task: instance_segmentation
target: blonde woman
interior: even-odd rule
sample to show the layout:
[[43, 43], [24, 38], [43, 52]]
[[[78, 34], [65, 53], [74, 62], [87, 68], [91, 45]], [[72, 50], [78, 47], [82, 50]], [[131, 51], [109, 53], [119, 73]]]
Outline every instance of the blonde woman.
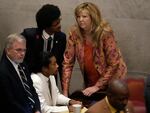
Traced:
[[113, 32], [111, 28], [107, 22], [102, 19], [101, 14], [98, 8], [95, 4], [88, 2], [84, 2], [86, 3], [82, 3], [75, 8], [75, 17], [77, 24], [73, 26], [70, 30], [66, 48], [64, 55], [63, 68], [63, 82], [62, 80], [63, 94], [67, 96], [68, 96], [69, 88], [69, 86], [71, 75], [75, 61], [77, 58], [82, 73], [84, 77], [85, 88], [82, 91], [83, 95], [89, 97], [93, 95], [94, 93], [99, 92], [106, 89], [107, 84], [109, 80], [113, 77], [119, 78], [121, 79], [125, 77], [127, 70], [126, 65], [124, 62], [119, 49], [117, 46]]

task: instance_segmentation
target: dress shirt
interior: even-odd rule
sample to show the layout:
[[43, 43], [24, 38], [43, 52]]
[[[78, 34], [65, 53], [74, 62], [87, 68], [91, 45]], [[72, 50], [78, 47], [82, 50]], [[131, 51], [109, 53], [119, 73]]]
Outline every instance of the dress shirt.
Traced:
[[[36, 91], [38, 94], [41, 105], [42, 113], [49, 113], [53, 111], [53, 112], [55, 111], [59, 112], [68, 111], [68, 107], [66, 105], [68, 105], [70, 99], [61, 94], [60, 93], [57, 86], [56, 85], [55, 77], [52, 75], [51, 74], [49, 78], [45, 76], [41, 73], [37, 73], [37, 74], [32, 73], [31, 77], [33, 81], [33, 86], [35, 87]], [[51, 90], [52, 94], [50, 94], [48, 81], [50, 78], [51, 86]], [[64, 105], [66, 106], [55, 106], [57, 105]]]
[[[53, 48], [53, 44], [54, 34], [51, 35], [47, 34], [45, 30], [44, 29], [42, 33], [42, 37], [44, 40], [44, 46], [43, 44], [44, 48], [43, 46], [43, 51], [47, 51], [48, 44], [48, 40], [50, 36], [52, 38], [51, 43], [51, 49]], [[50, 51], [51, 51], [52, 50], [50, 50]]]

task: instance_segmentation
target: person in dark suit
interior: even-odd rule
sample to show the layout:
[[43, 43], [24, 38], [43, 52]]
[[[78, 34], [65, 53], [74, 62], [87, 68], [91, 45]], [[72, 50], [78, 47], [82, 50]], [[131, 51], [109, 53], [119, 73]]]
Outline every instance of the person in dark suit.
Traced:
[[60, 10], [57, 6], [49, 4], [45, 4], [36, 14], [36, 20], [38, 28], [26, 28], [22, 33], [23, 37], [24, 35], [27, 41], [27, 52], [25, 57], [25, 61], [26, 61], [29, 67], [30, 71], [36, 73], [38, 69], [37, 64], [38, 66], [38, 57], [40, 52], [43, 51], [50, 51], [56, 56], [57, 62], [57, 63], [59, 66], [58, 70], [60, 75], [60, 80], [61, 78], [62, 67], [63, 55], [66, 45], [66, 35], [62, 32], [61, 31], [61, 23], [60, 25], [61, 19], [61, 14]]
[[129, 94], [129, 90], [127, 85], [124, 81], [117, 79], [113, 79], [109, 82], [107, 92], [107, 96], [103, 99], [93, 105], [88, 109], [86, 113], [134, 113], [134, 109], [132, 104], [131, 101], [128, 101]]
[[[32, 80], [31, 79], [30, 74], [28, 70], [23, 62], [26, 51], [26, 41], [24, 37], [22, 35], [18, 34], [12, 34], [7, 37], [5, 48], [0, 63], [0, 91], [1, 89], [0, 98], [0, 112], [3, 113], [40, 113], [41, 110], [39, 101], [38, 96], [33, 86]], [[26, 90], [25, 85], [17, 67], [20, 65], [21, 68], [22, 66], [22, 72], [25, 74], [23, 75], [26, 81], [26, 85], [27, 85], [29, 89], [27, 89]], [[31, 93], [30, 94], [30, 95], [27, 94]]]
[[147, 113], [150, 113], [150, 76], [147, 76], [145, 86], [144, 92], [145, 104]]

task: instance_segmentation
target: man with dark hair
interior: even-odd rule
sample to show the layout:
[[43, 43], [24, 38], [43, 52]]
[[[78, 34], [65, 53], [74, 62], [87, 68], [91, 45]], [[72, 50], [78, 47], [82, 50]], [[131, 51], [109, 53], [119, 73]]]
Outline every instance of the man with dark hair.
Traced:
[[61, 18], [61, 14], [60, 10], [57, 6], [49, 4], [47, 4], [43, 6], [40, 8], [36, 15], [36, 20], [38, 28], [28, 28], [23, 30], [22, 35], [26, 37], [27, 43], [27, 52], [25, 58], [26, 63], [27, 63], [30, 70], [30, 72], [32, 72], [36, 73], [38, 70], [38, 57], [37, 57], [41, 51], [49, 51], [53, 53], [56, 56], [57, 62], [59, 66], [58, 71], [59, 69], [60, 78], [61, 80], [61, 73], [62, 67], [63, 55], [66, 45], [66, 35], [62, 32], [61, 31], [61, 23], [60, 25]]
[[64, 95], [60, 93], [57, 87], [54, 76], [56, 75], [58, 66], [56, 60], [55, 56], [52, 53], [48, 52], [44, 52], [40, 54], [39, 59], [39, 72], [36, 74], [32, 73], [31, 78], [32, 76], [33, 84], [38, 94], [40, 100], [42, 113], [51, 113], [55, 111], [56, 112], [60, 112], [71, 111], [73, 110], [72, 105], [75, 104], [81, 104], [81, 102], [73, 100], [69, 98], [64, 96]]
[[[60, 17], [61, 13], [58, 7], [53, 5], [47, 4], [45, 5], [38, 11], [36, 15], [36, 19], [37, 25], [39, 29], [43, 30], [50, 27], [51, 26], [52, 26], [53, 21], [58, 20], [59, 23], [61, 18]], [[58, 29], [57, 29], [58, 31], [60, 30]]]
[[127, 84], [123, 81], [118, 79], [113, 79], [109, 82], [107, 92], [106, 96], [107, 95], [104, 99], [103, 99], [91, 106], [86, 113], [134, 113], [134, 110], [132, 105], [130, 101], [128, 101], [129, 96], [129, 92]]

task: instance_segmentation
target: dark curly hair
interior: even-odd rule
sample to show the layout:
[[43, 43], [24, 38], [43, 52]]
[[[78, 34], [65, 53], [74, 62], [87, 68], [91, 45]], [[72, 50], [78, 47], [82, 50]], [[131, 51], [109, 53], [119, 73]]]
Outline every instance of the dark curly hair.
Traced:
[[49, 4], [44, 4], [46, 5], [42, 6], [41, 10], [40, 8], [36, 15], [36, 20], [38, 28], [42, 30], [51, 26], [53, 21], [57, 20], [60, 16], [61, 14], [60, 10], [57, 6]]
[[51, 63], [50, 58], [54, 56], [55, 58], [54, 54], [48, 51], [44, 52], [40, 52], [40, 54], [38, 56], [38, 67], [37, 72], [41, 72], [43, 67], [49, 67], [47, 66]]

